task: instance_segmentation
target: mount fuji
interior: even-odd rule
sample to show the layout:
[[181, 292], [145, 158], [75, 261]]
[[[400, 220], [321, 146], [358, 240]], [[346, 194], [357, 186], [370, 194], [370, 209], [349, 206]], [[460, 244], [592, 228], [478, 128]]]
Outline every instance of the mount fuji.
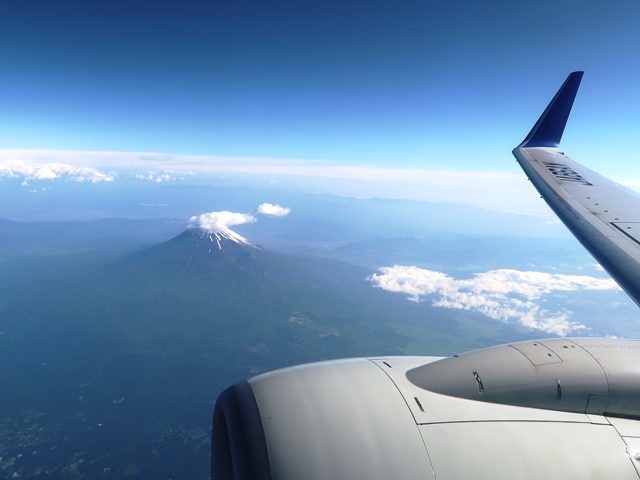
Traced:
[[265, 269], [278, 255], [266, 251], [246, 238], [227, 228], [214, 231], [198, 228], [188, 228], [184, 232], [165, 242], [129, 256], [118, 263], [127, 271], [147, 283], [161, 283], [168, 285], [179, 283], [186, 283], [199, 289], [209, 290], [218, 297], [230, 294], [250, 293], [256, 289], [263, 290], [270, 284], [265, 277]]

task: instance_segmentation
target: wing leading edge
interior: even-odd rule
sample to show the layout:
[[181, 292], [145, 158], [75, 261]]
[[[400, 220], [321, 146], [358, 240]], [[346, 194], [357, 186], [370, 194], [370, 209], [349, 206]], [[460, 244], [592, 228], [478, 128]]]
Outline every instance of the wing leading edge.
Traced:
[[513, 150], [513, 154], [530, 180], [547, 203], [574, 235], [636, 303], [640, 306], [640, 196], [635, 192], [592, 171], [572, 160], [558, 148], [583, 72], [573, 72], [568, 77], [523, 142]]

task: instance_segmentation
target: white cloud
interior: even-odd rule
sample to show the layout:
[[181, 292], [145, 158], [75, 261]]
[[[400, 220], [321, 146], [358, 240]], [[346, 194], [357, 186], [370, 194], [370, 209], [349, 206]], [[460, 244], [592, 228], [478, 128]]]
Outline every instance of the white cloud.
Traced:
[[135, 174], [135, 178], [139, 180], [143, 180], [158, 183], [162, 183], [173, 182], [181, 180], [185, 180], [187, 176], [193, 175], [193, 172], [159, 171], [152, 170], [144, 174]]
[[263, 203], [257, 207], [258, 213], [265, 215], [277, 216], [280, 217], [288, 215], [292, 209], [285, 207], [283, 207], [277, 204]]
[[255, 222], [256, 218], [250, 214], [225, 211], [216, 211], [190, 217], [188, 226], [191, 228], [197, 228], [205, 231], [209, 233], [218, 233], [230, 231], [231, 226]]
[[566, 275], [532, 271], [521, 271], [509, 269], [493, 270], [477, 274], [468, 279], [455, 279], [441, 272], [410, 266], [395, 265], [391, 267], [381, 267], [378, 272], [367, 278], [377, 287], [388, 291], [408, 294], [409, 300], [418, 302], [425, 296], [433, 296], [432, 305], [440, 307], [476, 311], [498, 321], [507, 322], [514, 321], [523, 326], [563, 336], [573, 331], [584, 329], [585, 326], [570, 319], [570, 311], [552, 312], [543, 309], [535, 302], [544, 296], [556, 292], [565, 292], [581, 290], [620, 290], [614, 280], [578, 275]]
[[47, 181], [59, 179], [63, 179], [78, 182], [88, 182], [92, 183], [109, 182], [114, 181], [115, 175], [111, 173], [105, 173], [94, 168], [88, 167], [77, 166], [65, 163], [55, 162], [39, 162], [15, 160], [0, 161], [0, 177], [14, 178], [23, 180], [21, 185], [27, 186], [29, 181]]

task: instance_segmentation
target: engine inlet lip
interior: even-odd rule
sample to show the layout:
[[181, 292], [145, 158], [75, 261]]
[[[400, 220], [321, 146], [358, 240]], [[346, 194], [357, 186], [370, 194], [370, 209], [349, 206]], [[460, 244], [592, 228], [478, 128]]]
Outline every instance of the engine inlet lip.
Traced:
[[257, 401], [249, 383], [245, 381], [231, 386], [221, 393], [215, 404], [212, 422], [211, 451], [211, 477], [216, 480], [272, 480], [270, 464], [265, 435]]

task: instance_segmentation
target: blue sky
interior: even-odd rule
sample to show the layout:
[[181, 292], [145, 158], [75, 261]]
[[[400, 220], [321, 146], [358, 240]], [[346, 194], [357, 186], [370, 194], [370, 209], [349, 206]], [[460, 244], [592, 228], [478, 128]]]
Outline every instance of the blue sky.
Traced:
[[636, 33], [640, 9], [638, 1], [483, 1], [363, 1], [193, 1], [171, 2], [114, 1], [105, 2], [26, 0], [2, 3], [0, 15], [0, 145], [4, 148], [41, 148], [74, 150], [143, 151], [320, 160], [356, 165], [444, 167], [452, 169], [515, 169], [509, 151], [521, 140], [569, 71], [582, 68], [587, 72], [566, 137], [565, 147], [577, 159], [605, 173], [633, 171], [631, 161], [640, 119], [640, 96], [638, 89], [640, 38]]

